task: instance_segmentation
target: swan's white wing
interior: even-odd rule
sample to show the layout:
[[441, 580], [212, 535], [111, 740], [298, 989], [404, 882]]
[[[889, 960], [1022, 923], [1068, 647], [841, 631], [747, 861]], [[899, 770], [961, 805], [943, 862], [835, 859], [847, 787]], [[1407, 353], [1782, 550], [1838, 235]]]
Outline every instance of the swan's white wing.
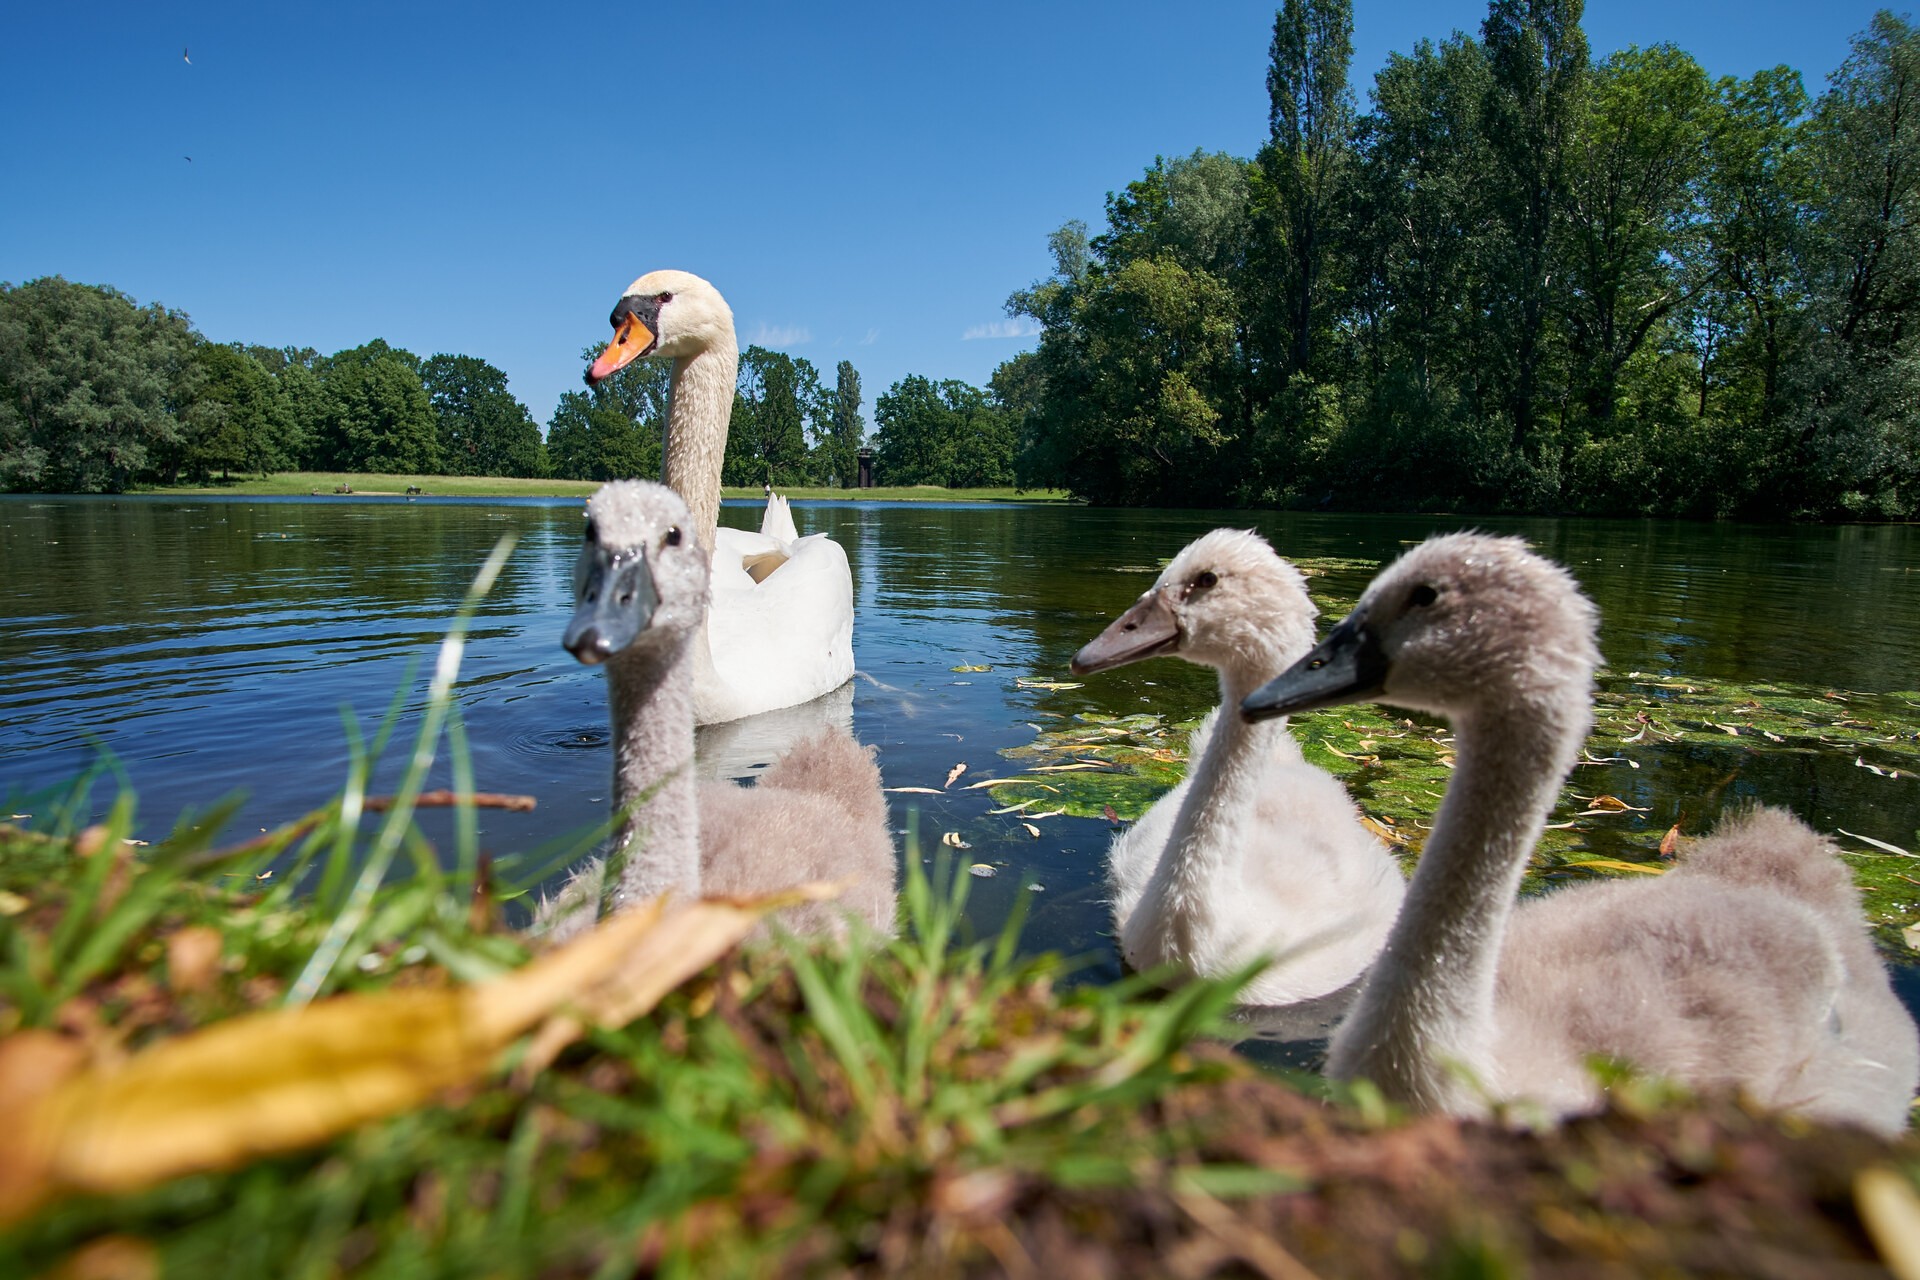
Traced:
[[764, 514], [760, 532], [765, 536], [783, 544], [790, 544], [800, 539], [787, 499], [777, 494], [770, 494]]
[[717, 548], [708, 626], [712, 663], [720, 688], [697, 689], [701, 723], [713, 723], [810, 700], [846, 682], [853, 674], [852, 631], [853, 609], [851, 575], [843, 548], [822, 533], [790, 544], [786, 560], [757, 583], [745, 567], [753, 555], [772, 551], [772, 538], [723, 530], [736, 536], [716, 540], [729, 551], [724, 564]]
[[716, 531], [712, 584], [716, 594], [726, 590], [750, 590], [787, 562], [796, 544], [772, 537], [763, 531], [759, 533], [729, 528], [721, 528]]

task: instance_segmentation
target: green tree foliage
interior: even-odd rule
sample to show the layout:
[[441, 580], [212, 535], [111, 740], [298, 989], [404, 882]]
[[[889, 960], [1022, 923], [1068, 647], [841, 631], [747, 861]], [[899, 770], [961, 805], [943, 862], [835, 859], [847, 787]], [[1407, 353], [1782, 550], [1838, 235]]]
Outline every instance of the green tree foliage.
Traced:
[[814, 480], [808, 436], [810, 426], [815, 436], [831, 438], [830, 413], [817, 371], [809, 361], [751, 345], [741, 355], [736, 398], [723, 467], [723, 483], [744, 486], [770, 484], [778, 488]]
[[1815, 193], [1807, 254], [1811, 282], [1813, 331], [1793, 373], [1797, 392], [1790, 439], [1802, 486], [1799, 505], [1812, 514], [1887, 517], [1920, 511], [1920, 314], [1920, 61], [1920, 33], [1905, 19], [1882, 11], [1859, 38], [1808, 122]]
[[837, 366], [835, 387], [828, 395], [829, 432], [815, 451], [822, 455], [820, 470], [834, 487], [853, 488], [858, 484], [858, 455], [865, 438], [865, 423], [860, 411], [862, 397], [860, 379], [851, 362], [842, 360]]
[[1710, 84], [1693, 58], [1673, 47], [1633, 48], [1590, 62], [1578, 0], [1491, 0], [1482, 30], [1388, 58], [1360, 115], [1345, 90], [1352, 14], [1344, 0], [1283, 0], [1270, 47], [1268, 141], [1253, 164], [1205, 153], [1155, 164], [1108, 199], [1104, 230], [1069, 224], [1053, 235], [1054, 274], [1009, 297], [1007, 310], [1041, 322], [1040, 348], [1005, 365], [992, 385], [1016, 433], [1022, 485], [1062, 485], [1095, 502], [1205, 504], [1249, 502], [1389, 508], [1836, 518], [1920, 515], [1920, 216], [1920, 40], [1907, 20], [1880, 13], [1817, 101], [1788, 67]]
[[15, 286], [0, 282], [0, 483], [17, 490], [118, 493], [145, 476], [181, 443], [180, 409], [191, 400], [202, 375], [194, 356], [196, 337], [185, 314], [154, 304], [143, 307], [111, 287], [79, 285], [53, 275]]
[[1259, 278], [1253, 313], [1259, 318], [1260, 344], [1268, 358], [1264, 381], [1275, 392], [1297, 377], [1323, 376], [1321, 357], [1335, 320], [1334, 303], [1341, 289], [1350, 183], [1353, 179], [1353, 102], [1347, 83], [1351, 52], [1352, 12], [1350, 0], [1286, 0], [1275, 18], [1268, 76], [1270, 140], [1258, 159], [1264, 182], [1260, 199]]
[[385, 473], [430, 473], [439, 469], [435, 415], [419, 374], [419, 359], [378, 339], [362, 346], [338, 352], [319, 363], [320, 387], [314, 458], [322, 469]]
[[[559, 478], [601, 481], [632, 478], [658, 478], [662, 472], [662, 453], [673, 366], [660, 360], [637, 360], [589, 390], [564, 393], [547, 428], [546, 451], [551, 474]], [[599, 353], [599, 346], [588, 346], [583, 353], [583, 371]]]
[[983, 391], [957, 379], [935, 383], [920, 375], [910, 375], [895, 384], [875, 402], [875, 483], [890, 485], [936, 485], [957, 488], [1003, 486], [1014, 482], [1015, 427], [1009, 415]]
[[241, 346], [201, 343], [193, 354], [201, 375], [193, 398], [180, 415], [179, 441], [165, 470], [168, 480], [182, 473], [204, 482], [217, 473], [224, 479], [236, 471], [263, 474], [297, 467], [303, 445], [288, 398], [273, 374]]
[[472, 475], [538, 476], [544, 473], [546, 464], [540, 431], [528, 410], [508, 391], [506, 374], [480, 358], [439, 353], [422, 364], [421, 377], [437, 419], [437, 445], [442, 468], [449, 474]]

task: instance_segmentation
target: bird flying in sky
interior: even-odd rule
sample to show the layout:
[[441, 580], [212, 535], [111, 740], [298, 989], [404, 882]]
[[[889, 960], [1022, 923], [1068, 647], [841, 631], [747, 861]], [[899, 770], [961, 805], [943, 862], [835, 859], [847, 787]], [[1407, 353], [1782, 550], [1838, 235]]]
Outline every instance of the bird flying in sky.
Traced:
[[187, 65], [191, 65], [188, 47], [183, 46], [183, 60]]

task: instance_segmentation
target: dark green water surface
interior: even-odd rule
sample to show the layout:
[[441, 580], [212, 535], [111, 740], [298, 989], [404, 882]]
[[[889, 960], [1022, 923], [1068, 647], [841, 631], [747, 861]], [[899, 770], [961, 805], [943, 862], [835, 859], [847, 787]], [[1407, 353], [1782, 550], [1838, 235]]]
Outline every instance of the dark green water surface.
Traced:
[[[418, 661], [405, 716], [417, 716], [433, 648], [475, 568], [502, 533], [516, 531], [520, 544], [474, 625], [459, 692], [481, 789], [536, 795], [534, 814], [483, 813], [483, 844], [504, 855], [589, 827], [605, 811], [609, 769], [603, 679], [559, 648], [581, 520], [579, 501], [91, 500], [0, 498], [0, 790], [13, 812], [110, 751], [140, 794], [142, 835], [158, 838], [184, 809], [244, 791], [237, 831], [248, 834], [321, 805], [340, 785], [348, 759], [342, 707], [370, 728]], [[1019, 771], [1001, 752], [1086, 712], [1197, 715], [1214, 699], [1211, 674], [1166, 658], [1058, 689], [1018, 687], [1019, 678], [1068, 682], [1068, 657], [1133, 600], [1181, 545], [1218, 522], [1259, 527], [1285, 555], [1322, 564], [1313, 588], [1331, 608], [1349, 605], [1379, 563], [1428, 533], [1462, 527], [1450, 518], [1102, 511], [1020, 505], [796, 504], [802, 532], [830, 531], [847, 549], [857, 584], [855, 732], [877, 748], [888, 786], [940, 787], [956, 763], [969, 770], [941, 796], [894, 794], [899, 826], [916, 807], [926, 846], [951, 830], [999, 874], [974, 883], [974, 922], [992, 929], [1024, 886], [1038, 886], [1028, 945], [1093, 955], [1093, 976], [1117, 974], [1099, 885], [1110, 825], [1100, 818], [1046, 817], [1039, 840], [968, 781]], [[1622, 746], [1620, 759], [1582, 772], [1581, 786], [1640, 805], [1593, 839], [1598, 854], [1644, 857], [1673, 822], [1701, 831], [1724, 803], [1751, 796], [1789, 807], [1822, 831], [1849, 830], [1914, 851], [1920, 840], [1920, 784], [1907, 769], [1920, 710], [1920, 530], [1897, 527], [1789, 528], [1642, 522], [1482, 520], [1477, 527], [1521, 534], [1572, 569], [1601, 607], [1610, 679], [1785, 686], [1813, 695], [1909, 695], [1871, 700], [1888, 746], [1768, 740], [1751, 733]], [[757, 525], [758, 506], [725, 508], [727, 524]], [[1920, 902], [1920, 863], [1901, 863], [1886, 874], [1912, 877]]]

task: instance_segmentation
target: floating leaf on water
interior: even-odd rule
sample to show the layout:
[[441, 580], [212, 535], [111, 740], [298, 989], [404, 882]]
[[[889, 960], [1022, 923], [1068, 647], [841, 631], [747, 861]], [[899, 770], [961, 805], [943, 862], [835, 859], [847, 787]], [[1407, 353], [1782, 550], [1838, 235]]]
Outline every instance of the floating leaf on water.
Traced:
[[948, 670], [957, 673], [984, 673], [992, 670], [991, 665], [975, 664], [965, 664], [952, 667]]
[[886, 788], [888, 792], [935, 795], [943, 794], [938, 788], [918, 786], [900, 786]]
[[997, 870], [992, 865], [983, 863], [974, 863], [968, 869], [971, 875], [982, 878], [991, 878], [997, 875]]
[[1066, 764], [1037, 766], [1031, 772], [1067, 772], [1103, 769], [1107, 766], [1085, 762], [1075, 762]]
[[1038, 820], [1061, 816], [1067, 812], [1062, 808], [1055, 809], [1029, 815], [1033, 819]]
[[1648, 812], [1646, 808], [1633, 806], [1615, 796], [1608, 794], [1601, 794], [1593, 797], [1588, 803], [1588, 812]]
[[1584, 867], [1656, 875], [1662, 874], [1666, 869], [1660, 866], [1628, 862], [1615, 859], [1592, 858], [1567, 861], [1563, 865], [1569, 867]]
[[950, 831], [943, 834], [942, 841], [943, 845], [957, 849], [965, 850], [973, 847], [964, 840], [957, 831]]
[[1676, 822], [1667, 832], [1660, 842], [1659, 852], [1662, 857], [1672, 858], [1677, 850], [1680, 834], [1680, 825]]
[[1399, 845], [1407, 843], [1407, 838], [1391, 827], [1369, 815], [1361, 815], [1361, 825], [1387, 843]]
[[1014, 681], [1017, 688], [1047, 691], [1060, 691], [1076, 689], [1083, 687], [1083, 682], [1068, 682], [1019, 677]]
[[1848, 831], [1836, 827], [1838, 833], [1863, 842], [1884, 851], [1906, 857], [1920, 857], [1904, 849], [1890, 843]]
[[1021, 813], [1033, 803], [1031, 800], [1024, 800], [1017, 803], [988, 811], [990, 816], [1012, 813]]
[[1041, 830], [1030, 822], [1022, 822], [1020, 825], [1025, 829], [1032, 838], [1038, 840], [1041, 836]]
[[943, 788], [950, 787], [953, 782], [966, 772], [968, 766], [964, 761], [952, 767], [946, 777]]
[[1026, 885], [1026, 889], [1031, 892], [1042, 892], [1046, 889], [1044, 885], [1037, 883]]

